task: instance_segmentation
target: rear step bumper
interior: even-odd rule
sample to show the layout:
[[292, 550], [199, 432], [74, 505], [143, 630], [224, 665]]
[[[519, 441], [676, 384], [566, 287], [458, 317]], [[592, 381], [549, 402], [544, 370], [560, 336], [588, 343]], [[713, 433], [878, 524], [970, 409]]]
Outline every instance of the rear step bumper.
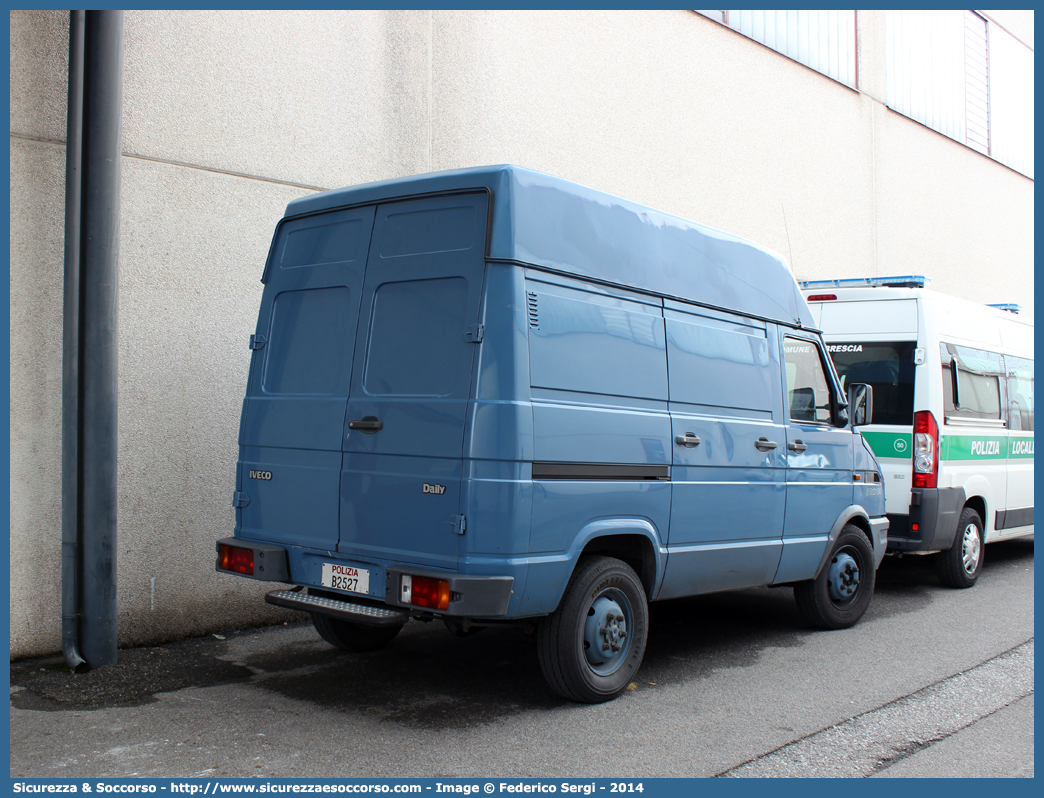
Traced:
[[349, 601], [311, 595], [291, 590], [278, 590], [266, 594], [265, 601], [270, 604], [304, 612], [325, 615], [361, 624], [374, 625], [401, 625], [409, 619], [409, 613], [401, 610], [367, 605]]

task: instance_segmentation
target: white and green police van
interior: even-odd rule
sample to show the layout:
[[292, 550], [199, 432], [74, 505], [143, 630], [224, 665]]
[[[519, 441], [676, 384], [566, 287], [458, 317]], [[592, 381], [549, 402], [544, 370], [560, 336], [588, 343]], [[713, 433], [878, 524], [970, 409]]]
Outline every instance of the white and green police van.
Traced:
[[873, 424], [862, 429], [863, 438], [870, 444], [885, 473], [889, 554], [934, 554], [940, 579], [951, 587], [970, 588], [978, 578], [983, 563], [983, 544], [1033, 534], [1034, 423], [1033, 320], [1020, 316], [1016, 305], [987, 306], [952, 297], [925, 288], [927, 277], [903, 277], [807, 281], [800, 284], [830, 352], [843, 384], [866, 383], [873, 387]]

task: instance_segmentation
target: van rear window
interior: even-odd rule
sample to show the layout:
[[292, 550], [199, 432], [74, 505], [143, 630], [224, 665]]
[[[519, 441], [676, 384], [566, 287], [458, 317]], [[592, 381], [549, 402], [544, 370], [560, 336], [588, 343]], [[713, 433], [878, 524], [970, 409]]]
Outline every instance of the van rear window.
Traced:
[[843, 387], [847, 390], [848, 385], [855, 383], [866, 383], [873, 387], [873, 420], [875, 424], [912, 425], [914, 406], [914, 382], [915, 366], [913, 360], [915, 341], [899, 342], [849, 342], [829, 343], [827, 347]]
[[282, 292], [274, 301], [263, 383], [265, 394], [334, 395], [339, 392], [347, 394], [347, 381], [344, 376], [345, 369], [350, 373], [352, 361], [352, 336], [356, 317], [350, 289], [341, 285], [327, 288]]
[[465, 311], [468, 294], [468, 281], [459, 277], [385, 283], [375, 293], [364, 381], [365, 391], [372, 396], [450, 396], [458, 385], [461, 358], [471, 357], [461, 332], [466, 329]]

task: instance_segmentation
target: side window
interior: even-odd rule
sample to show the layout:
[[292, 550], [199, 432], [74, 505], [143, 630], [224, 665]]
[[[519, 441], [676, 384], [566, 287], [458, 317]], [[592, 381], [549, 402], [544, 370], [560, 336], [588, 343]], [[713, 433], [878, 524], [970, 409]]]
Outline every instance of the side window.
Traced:
[[958, 345], [943, 343], [941, 349], [942, 376], [944, 396], [944, 409], [947, 416], [957, 418], [987, 420], [1002, 420], [1002, 381], [1004, 377], [1004, 367], [1001, 355], [986, 351]]
[[1013, 430], [1033, 431], [1034, 406], [1033, 402], [1034, 386], [1033, 361], [1029, 359], [1005, 356], [1007, 392], [1007, 405], [1009, 428]]
[[784, 340], [784, 362], [786, 373], [789, 416], [791, 420], [800, 423], [814, 423], [827, 424], [831, 423], [831, 397], [828, 379], [818, 347], [812, 341], [786, 336]]

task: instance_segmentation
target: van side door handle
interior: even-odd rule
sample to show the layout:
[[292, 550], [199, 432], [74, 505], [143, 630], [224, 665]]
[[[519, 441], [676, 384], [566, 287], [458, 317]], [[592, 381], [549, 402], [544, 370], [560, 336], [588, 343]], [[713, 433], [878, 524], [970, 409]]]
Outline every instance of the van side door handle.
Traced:
[[676, 436], [676, 444], [689, 448], [693, 448], [701, 443], [701, 439], [697, 436], [690, 432], [686, 432], [685, 434]]
[[357, 430], [367, 434], [374, 434], [383, 429], [383, 422], [375, 417], [371, 416], [367, 416], [362, 419], [349, 421], [348, 426], [350, 430]]
[[788, 445], [788, 449], [793, 452], [797, 453], [801, 453], [807, 450], [808, 446], [800, 440], [796, 440]]
[[776, 448], [778, 444], [774, 441], [770, 441], [764, 437], [760, 437], [755, 443], [755, 447], [760, 451], [768, 451]]

